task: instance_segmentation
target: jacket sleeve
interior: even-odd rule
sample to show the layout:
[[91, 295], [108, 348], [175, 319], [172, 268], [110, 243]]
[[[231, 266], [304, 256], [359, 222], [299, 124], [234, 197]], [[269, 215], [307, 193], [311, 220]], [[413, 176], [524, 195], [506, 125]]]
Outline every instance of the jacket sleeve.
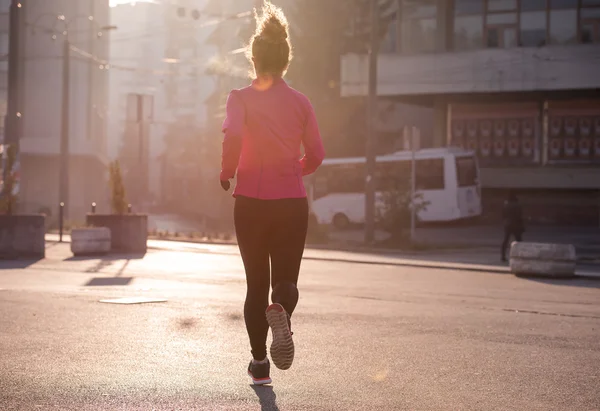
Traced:
[[302, 141], [304, 148], [305, 154], [300, 161], [302, 168], [302, 174], [305, 176], [314, 173], [324, 160], [325, 153], [314, 110], [310, 102], [308, 102], [309, 110]]
[[245, 121], [245, 108], [237, 90], [233, 90], [228, 97], [226, 105], [226, 116], [222, 128], [224, 135], [222, 146], [222, 163], [221, 167], [220, 180], [223, 181], [231, 179], [235, 176], [238, 165], [242, 147], [242, 137]]

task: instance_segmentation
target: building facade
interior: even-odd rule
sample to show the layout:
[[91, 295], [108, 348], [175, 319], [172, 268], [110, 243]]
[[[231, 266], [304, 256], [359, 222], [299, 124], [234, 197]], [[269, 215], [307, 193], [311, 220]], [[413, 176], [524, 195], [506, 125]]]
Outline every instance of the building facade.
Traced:
[[[175, 0], [171, 1], [143, 1], [115, 6], [111, 10], [111, 23], [125, 26], [111, 39], [111, 109], [110, 120], [111, 136], [110, 153], [112, 158], [118, 157], [127, 162], [127, 156], [134, 156], [134, 161], [130, 168], [137, 169], [139, 127], [127, 118], [129, 95], [134, 94], [151, 95], [153, 116], [146, 128], [147, 173], [143, 178], [148, 184], [147, 199], [152, 199], [168, 211], [179, 212], [182, 206], [196, 204], [189, 200], [195, 193], [185, 187], [199, 187], [207, 177], [198, 168], [198, 158], [192, 171], [181, 154], [195, 141], [197, 146], [205, 139], [207, 124], [207, 99], [215, 87], [212, 76], [206, 72], [209, 62], [216, 51], [214, 47], [204, 44], [213, 29], [213, 17], [203, 12], [207, 0]], [[138, 187], [139, 183], [133, 182], [134, 189]]]
[[[477, 154], [481, 168], [481, 181], [486, 214], [497, 217], [498, 209], [508, 189], [519, 190], [530, 220], [558, 224], [600, 224], [600, 77], [598, 73], [600, 58], [600, 2], [595, 0], [399, 0], [397, 18], [392, 24], [379, 59], [377, 93], [382, 98], [434, 108], [434, 143], [438, 146], [453, 145], [469, 148]], [[342, 57], [342, 96], [367, 95], [368, 66], [367, 56], [347, 55]]]
[[[81, 0], [77, 2], [67, 2], [56, 0], [30, 0], [23, 3], [24, 23], [20, 29], [22, 45], [22, 90], [20, 90], [22, 111], [22, 133], [20, 144], [21, 181], [18, 201], [21, 212], [46, 212], [52, 222], [58, 215], [61, 120], [64, 110], [68, 110], [69, 153], [68, 160], [69, 167], [68, 180], [69, 191], [65, 209], [67, 219], [81, 221], [94, 200], [101, 208], [108, 203], [105, 112], [108, 103], [106, 70], [96, 63], [97, 59], [107, 59], [109, 33], [102, 32], [108, 21], [108, 0]], [[66, 32], [71, 46], [69, 56], [70, 74], [68, 78], [70, 102], [69, 107], [62, 107], [64, 47], [66, 39]]]
[[0, 0], [0, 145], [4, 139], [5, 116], [7, 112], [8, 72], [9, 35], [9, 18], [10, 0]]

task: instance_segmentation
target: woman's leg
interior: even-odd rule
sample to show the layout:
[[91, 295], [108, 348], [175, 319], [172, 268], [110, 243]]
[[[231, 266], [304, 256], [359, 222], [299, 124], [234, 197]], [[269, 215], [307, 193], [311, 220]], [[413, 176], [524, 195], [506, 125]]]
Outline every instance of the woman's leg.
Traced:
[[293, 313], [299, 298], [297, 283], [306, 239], [308, 224], [308, 204], [306, 199], [286, 199], [277, 201], [272, 214], [273, 219], [269, 239], [269, 252], [271, 260], [271, 278], [273, 289], [272, 302], [281, 304], [289, 315]]
[[270, 273], [268, 247], [268, 228], [264, 206], [260, 200], [238, 197], [235, 202], [234, 211], [234, 218], [237, 241], [245, 268], [247, 283], [247, 291], [244, 309], [244, 314], [246, 326], [254, 359], [261, 361], [267, 356], [266, 343], [268, 328], [265, 311], [268, 306], [268, 299], [270, 284]]
[[274, 202], [271, 209], [271, 228], [269, 234], [269, 252], [271, 260], [271, 280], [273, 285], [272, 304], [267, 310], [266, 316], [272, 331], [273, 339], [270, 349], [271, 357], [276, 367], [283, 370], [289, 369], [293, 362], [295, 350], [290, 328], [291, 324], [290, 317], [294, 310], [298, 301], [298, 294], [297, 285], [300, 265], [304, 249], [308, 223], [308, 205], [306, 199], [287, 199]]

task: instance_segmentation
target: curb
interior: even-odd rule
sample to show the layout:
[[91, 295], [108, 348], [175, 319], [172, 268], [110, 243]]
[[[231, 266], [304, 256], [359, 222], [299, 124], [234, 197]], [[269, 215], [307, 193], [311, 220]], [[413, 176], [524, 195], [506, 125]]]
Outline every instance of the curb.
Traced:
[[[420, 260], [413, 260], [407, 259], [396, 261], [372, 260], [366, 260], [347, 258], [333, 258], [309, 256], [303, 258], [310, 261], [320, 261], [355, 264], [419, 268], [426, 268], [448, 270], [455, 270], [499, 274], [511, 274], [507, 266], [496, 266], [480, 264], [464, 263], [456, 263], [432, 262]], [[600, 281], [600, 271], [597, 275], [592, 273], [575, 273], [575, 279], [597, 280]], [[147, 248], [151, 250], [173, 251], [167, 247], [149, 244]], [[187, 242], [191, 244], [208, 245], [236, 245], [232, 243]], [[185, 247], [186, 252], [206, 253], [205, 251], [192, 248], [193, 247]], [[220, 252], [211, 251], [210, 254], [225, 255], [238, 255], [238, 253]], [[351, 250], [327, 249], [315, 249], [317, 250], [330, 251], [355, 252]], [[160, 241], [167, 241], [175, 243], [185, 243], [184, 241], [168, 240], [157, 240]], [[64, 239], [63, 243], [69, 243], [71, 239]], [[46, 240], [50, 243], [58, 243], [58, 241]]]
[[[426, 268], [448, 270], [455, 270], [496, 274], [512, 274], [509, 270], [509, 266], [494, 266], [481, 264], [461, 263], [428, 262], [430, 261], [404, 259], [399, 261], [367, 260], [343, 258], [333, 258], [309, 256], [304, 256], [303, 259], [310, 261], [321, 261], [341, 263], [368, 265], [374, 265], [400, 267], [422, 268]], [[595, 281], [600, 281], [600, 271], [599, 274], [587, 273], [576, 273], [574, 279], [581, 279]], [[169, 248], [154, 245], [148, 247], [148, 249], [157, 250], [173, 250]], [[238, 253], [220, 252], [211, 251], [210, 254], [227, 255], [239, 255]], [[186, 251], [191, 252], [206, 253], [202, 250], [199, 250], [188, 247]], [[327, 251], [337, 251], [346, 252], [346, 250], [332, 249]], [[216, 243], [192, 243], [199, 244], [213, 245]], [[219, 245], [235, 245], [233, 244], [216, 244]]]

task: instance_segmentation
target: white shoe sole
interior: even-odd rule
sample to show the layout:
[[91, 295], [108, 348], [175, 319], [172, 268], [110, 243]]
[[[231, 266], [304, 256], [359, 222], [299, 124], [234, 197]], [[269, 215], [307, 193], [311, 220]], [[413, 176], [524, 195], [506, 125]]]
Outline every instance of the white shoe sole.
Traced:
[[252, 374], [248, 370], [248, 374], [251, 378], [254, 385], [261, 385], [270, 384], [272, 383], [272, 379], [271, 378], [259, 379], [255, 379]]
[[286, 370], [290, 368], [293, 362], [294, 356], [294, 344], [289, 327], [287, 314], [284, 309], [280, 304], [271, 304], [266, 311], [266, 317], [272, 332], [273, 340], [270, 349], [270, 353], [272, 361], [277, 368], [282, 370]]

